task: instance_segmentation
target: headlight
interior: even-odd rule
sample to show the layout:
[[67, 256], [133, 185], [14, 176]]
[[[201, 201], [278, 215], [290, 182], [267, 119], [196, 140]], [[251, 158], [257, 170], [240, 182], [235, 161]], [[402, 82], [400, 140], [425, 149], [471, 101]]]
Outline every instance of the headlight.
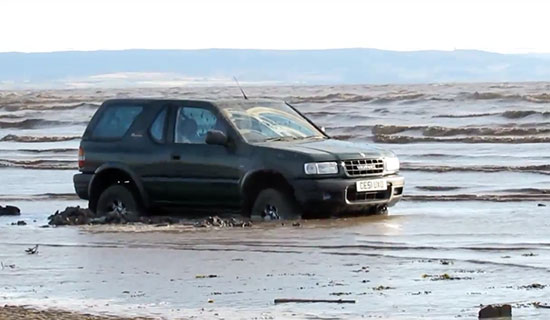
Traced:
[[386, 172], [395, 172], [399, 171], [400, 167], [400, 163], [398, 158], [396, 157], [390, 157], [384, 159], [384, 164], [385, 168], [384, 168]]
[[319, 162], [315, 163], [305, 163], [304, 166], [304, 170], [307, 175], [324, 174], [337, 174], [338, 172], [338, 164], [335, 162]]

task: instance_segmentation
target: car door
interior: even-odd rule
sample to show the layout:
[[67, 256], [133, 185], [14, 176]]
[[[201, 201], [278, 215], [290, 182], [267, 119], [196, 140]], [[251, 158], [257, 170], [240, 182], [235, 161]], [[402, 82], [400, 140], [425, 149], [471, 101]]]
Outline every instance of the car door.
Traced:
[[219, 130], [225, 133], [231, 139], [233, 137], [225, 120], [214, 106], [208, 103], [196, 101], [198, 102], [184, 102], [174, 109], [173, 142], [171, 146], [171, 154], [172, 182], [175, 188], [169, 190], [174, 202], [185, 205], [202, 206], [227, 206], [232, 207], [240, 205], [239, 190], [239, 180], [242, 174], [242, 158], [235, 144], [231, 144], [227, 146], [206, 144], [206, 135], [209, 130]]

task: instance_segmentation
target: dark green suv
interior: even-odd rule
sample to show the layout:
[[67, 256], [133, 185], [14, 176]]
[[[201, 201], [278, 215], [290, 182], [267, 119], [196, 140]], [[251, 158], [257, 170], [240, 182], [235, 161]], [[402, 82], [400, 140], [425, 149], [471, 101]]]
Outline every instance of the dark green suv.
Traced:
[[367, 144], [359, 144], [332, 139], [314, 124], [289, 104], [280, 101], [258, 100], [205, 101], [193, 100], [118, 99], [104, 102], [90, 122], [83, 136], [79, 152], [79, 173], [74, 176], [75, 189], [80, 198], [89, 200], [89, 208], [96, 213], [119, 212], [150, 213], [158, 209], [174, 207], [239, 209], [245, 216], [289, 219], [346, 214], [362, 214], [385, 213], [388, 207], [399, 201], [403, 193], [404, 179], [398, 175], [399, 161], [392, 152]]

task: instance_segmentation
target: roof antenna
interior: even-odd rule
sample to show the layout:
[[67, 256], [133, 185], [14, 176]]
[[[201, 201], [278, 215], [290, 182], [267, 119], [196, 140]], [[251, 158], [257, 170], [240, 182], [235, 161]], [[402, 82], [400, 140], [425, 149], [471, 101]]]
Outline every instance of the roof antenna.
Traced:
[[248, 98], [244, 91], [240, 85], [237, 78], [234, 75], [233, 78], [234, 79], [242, 94], [245, 100], [248, 100]]

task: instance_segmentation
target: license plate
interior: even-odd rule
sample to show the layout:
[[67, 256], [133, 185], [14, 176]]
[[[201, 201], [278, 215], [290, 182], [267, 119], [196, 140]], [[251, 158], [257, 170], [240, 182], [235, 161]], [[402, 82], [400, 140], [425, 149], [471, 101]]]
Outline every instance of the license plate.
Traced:
[[360, 181], [356, 182], [356, 188], [357, 192], [381, 191], [387, 189], [387, 181], [383, 179], [378, 179], [374, 180], [368, 180]]

